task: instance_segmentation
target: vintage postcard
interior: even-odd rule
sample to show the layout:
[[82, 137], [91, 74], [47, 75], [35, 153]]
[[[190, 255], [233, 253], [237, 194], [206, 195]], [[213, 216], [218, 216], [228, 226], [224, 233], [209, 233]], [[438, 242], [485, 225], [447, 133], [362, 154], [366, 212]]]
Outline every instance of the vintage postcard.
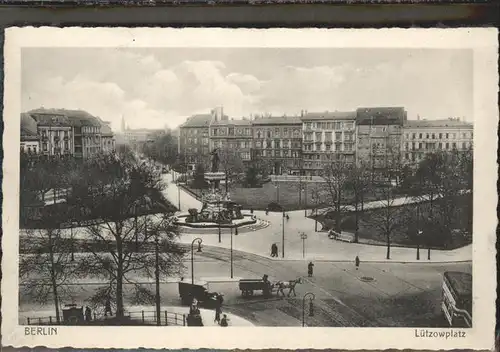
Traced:
[[494, 343], [495, 257], [497, 188], [498, 48], [496, 29], [427, 29], [329, 30], [311, 29], [25, 28], [6, 30], [3, 152], [2, 331], [4, 345], [88, 348], [204, 348], [479, 349], [491, 349]]

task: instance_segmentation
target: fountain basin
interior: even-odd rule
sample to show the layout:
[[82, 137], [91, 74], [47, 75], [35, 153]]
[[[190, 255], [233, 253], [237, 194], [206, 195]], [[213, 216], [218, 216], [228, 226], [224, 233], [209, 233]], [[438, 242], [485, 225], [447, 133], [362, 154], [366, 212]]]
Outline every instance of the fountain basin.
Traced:
[[255, 215], [249, 214], [243, 214], [243, 219], [233, 219], [231, 223], [223, 223], [219, 224], [215, 222], [185, 222], [190, 213], [182, 213], [175, 216], [173, 223], [178, 226], [185, 227], [202, 229], [203, 228], [237, 228], [245, 226], [252, 225], [257, 223], [257, 219]]

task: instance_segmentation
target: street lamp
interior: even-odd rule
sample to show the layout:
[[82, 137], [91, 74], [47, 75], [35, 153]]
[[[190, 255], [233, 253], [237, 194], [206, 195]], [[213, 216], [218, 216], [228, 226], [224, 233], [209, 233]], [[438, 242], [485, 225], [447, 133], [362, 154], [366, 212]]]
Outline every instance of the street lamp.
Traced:
[[277, 180], [275, 185], [276, 191], [276, 203], [280, 204], [279, 203], [279, 184]]
[[305, 325], [305, 304], [306, 298], [310, 297], [309, 298], [309, 315], [310, 317], [314, 316], [313, 300], [315, 299], [315, 294], [311, 292], [307, 292], [303, 297], [302, 314], [302, 327], [306, 326]]
[[157, 233], [155, 236], [155, 278], [156, 292], [155, 296], [156, 310], [156, 316], [157, 326], [161, 325], [160, 303], [160, 293], [159, 272], [159, 237]]
[[420, 236], [424, 233], [423, 232], [422, 230], [418, 230], [417, 233], [417, 255], [416, 259], [419, 260], [420, 260], [420, 242], [422, 237]]
[[231, 280], [233, 277], [233, 228], [231, 227], [230, 247], [230, 274]]
[[300, 232], [300, 237], [302, 241], [303, 253], [303, 258], [305, 258], [305, 241], [308, 237], [306, 233], [304, 232]]
[[217, 216], [218, 232], [218, 242], [221, 243], [221, 212], [220, 203], [220, 199], [218, 199], [218, 212]]
[[305, 203], [304, 210], [304, 216], [307, 217], [307, 179], [306, 177], [304, 184], [304, 205]]
[[285, 250], [285, 216], [285, 211], [283, 208], [282, 221], [282, 258], [284, 258]]
[[197, 252], [200, 253], [202, 252], [201, 248], [202, 240], [201, 238], [196, 238], [192, 241], [191, 248], [191, 273], [192, 283], [194, 286], [194, 243], [197, 242], [198, 242], [198, 247]]

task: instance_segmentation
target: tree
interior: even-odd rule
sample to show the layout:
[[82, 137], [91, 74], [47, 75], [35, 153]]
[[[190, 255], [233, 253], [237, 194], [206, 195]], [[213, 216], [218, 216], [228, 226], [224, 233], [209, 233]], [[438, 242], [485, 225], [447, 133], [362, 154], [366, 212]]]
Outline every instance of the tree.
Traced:
[[378, 188], [376, 192], [380, 194], [378, 194], [380, 208], [367, 212], [370, 216], [369, 225], [376, 231], [380, 231], [386, 239], [387, 246], [386, 259], [390, 259], [391, 241], [392, 236], [395, 232], [403, 227], [405, 220], [403, 204], [397, 204], [398, 195], [395, 188], [388, 184], [385, 184]]
[[[175, 241], [178, 235], [175, 226], [171, 224], [170, 219], [172, 206], [163, 210], [165, 216], [147, 216], [150, 209], [166, 202], [161, 196], [161, 191], [164, 186], [159, 175], [147, 164], [138, 164], [105, 155], [90, 161], [83, 176], [88, 186], [88, 194], [80, 199], [80, 204], [86, 208], [91, 217], [100, 220], [86, 229], [86, 233], [89, 239], [87, 249], [91, 253], [80, 262], [80, 269], [88, 275], [103, 277], [109, 280], [109, 286], [95, 293], [94, 302], [102, 302], [103, 298], [112, 298], [116, 304], [116, 316], [122, 319], [124, 314], [123, 289], [124, 282], [133, 284], [136, 299], [146, 301], [149, 296], [144, 288], [137, 284], [137, 275], [151, 276], [154, 268], [154, 255], [151, 254], [152, 242], [156, 236], [160, 236], [162, 240], [160, 267], [162, 273], [166, 275], [182, 270], [182, 257], [184, 252]], [[99, 243], [106, 251], [96, 251], [94, 245]], [[135, 215], [139, 216], [136, 222]]]
[[350, 173], [350, 169], [354, 166], [352, 164], [348, 163], [343, 159], [334, 160], [327, 163], [324, 167], [321, 176], [324, 180], [326, 201], [333, 209], [335, 216], [335, 231], [341, 233], [342, 216], [346, 209], [345, 208], [346, 189], [348, 185]]
[[219, 150], [220, 166], [220, 171], [224, 172], [225, 176], [225, 191], [227, 195], [229, 188], [229, 182], [234, 178], [232, 177], [243, 172], [244, 168], [243, 160], [241, 158], [237, 150], [232, 149], [226, 146], [226, 147]]
[[254, 187], [258, 185], [259, 181], [258, 169], [255, 165], [251, 164], [246, 168], [245, 173], [245, 184], [249, 187]]
[[371, 187], [371, 178], [370, 171], [363, 165], [354, 165], [348, 170], [347, 189], [352, 192], [353, 197], [352, 199], [352, 203], [354, 207], [355, 217], [355, 226], [354, 241], [356, 244], [359, 240], [359, 230], [360, 212], [364, 212], [364, 206], [365, 198]]
[[60, 301], [71, 297], [72, 293], [70, 284], [72, 279], [78, 276], [78, 272], [71, 261], [70, 243], [62, 236], [61, 230], [56, 228], [50, 228], [41, 230], [28, 230], [25, 236], [20, 237], [20, 258], [19, 271], [21, 284], [23, 285], [24, 292], [32, 301], [45, 304], [52, 298], [55, 310], [56, 322], [60, 324]]
[[203, 164], [199, 163], [198, 165], [197, 163], [193, 176], [192, 187], [196, 189], [204, 189], [208, 187], [207, 183], [205, 179], [205, 168]]

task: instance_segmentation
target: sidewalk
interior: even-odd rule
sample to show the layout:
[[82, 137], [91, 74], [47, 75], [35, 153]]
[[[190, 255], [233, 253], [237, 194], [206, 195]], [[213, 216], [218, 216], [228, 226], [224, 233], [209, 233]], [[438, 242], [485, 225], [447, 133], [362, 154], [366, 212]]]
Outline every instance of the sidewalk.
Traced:
[[[450, 251], [438, 250], [431, 250], [431, 260], [427, 260], [427, 248], [420, 249], [420, 260], [416, 261], [416, 248], [392, 247], [389, 261], [386, 257], [387, 246], [348, 243], [329, 239], [326, 232], [314, 232], [314, 220], [305, 217], [303, 210], [287, 212], [290, 219], [284, 222], [285, 229], [284, 233], [285, 257], [282, 259], [283, 225], [282, 214], [270, 212], [267, 216], [264, 211], [255, 211], [254, 215], [263, 220], [269, 221], [269, 227], [253, 232], [241, 233], [237, 236], [233, 235], [233, 249], [265, 257], [274, 260], [290, 260], [299, 261], [304, 260], [327, 261], [354, 261], [355, 257], [359, 256], [360, 260], [366, 262], [420, 263], [460, 262], [472, 260], [472, 245]], [[230, 234], [222, 234], [222, 242], [218, 243], [218, 234], [203, 234], [203, 245], [230, 249]], [[191, 207], [201, 207], [201, 203], [192, 196], [181, 190], [181, 206], [183, 203]], [[178, 190], [176, 184], [170, 183], [164, 195], [172, 202], [177, 201]], [[189, 243], [199, 235], [193, 232], [185, 231], [179, 240], [184, 243]], [[277, 243], [279, 250], [279, 258], [270, 258], [270, 248], [272, 243]], [[303, 243], [300, 237], [301, 231], [307, 235], [303, 252]], [[167, 179], [172, 180], [169, 174]], [[402, 198], [399, 202], [404, 202]]]
[[[42, 318], [51, 316], [55, 317], [55, 310], [47, 307], [42, 310], [38, 310], [34, 311], [30, 310], [24, 311], [20, 311], [18, 318], [19, 324], [26, 324], [27, 318]], [[226, 314], [229, 319], [229, 326], [237, 326], [244, 327], [255, 326], [254, 324], [247, 320], [231, 313], [225, 312], [223, 306], [223, 314]], [[200, 309], [201, 314], [204, 326], [211, 327], [219, 327], [219, 325], [214, 321], [215, 311], [207, 309]], [[170, 313], [184, 314], [187, 316], [189, 312], [189, 307], [171, 306], [160, 306], [161, 314], [164, 314], [164, 310]], [[125, 306], [125, 312], [141, 313], [141, 311], [148, 312], [155, 312], [155, 306], [149, 306], [137, 305], [135, 306]]]

